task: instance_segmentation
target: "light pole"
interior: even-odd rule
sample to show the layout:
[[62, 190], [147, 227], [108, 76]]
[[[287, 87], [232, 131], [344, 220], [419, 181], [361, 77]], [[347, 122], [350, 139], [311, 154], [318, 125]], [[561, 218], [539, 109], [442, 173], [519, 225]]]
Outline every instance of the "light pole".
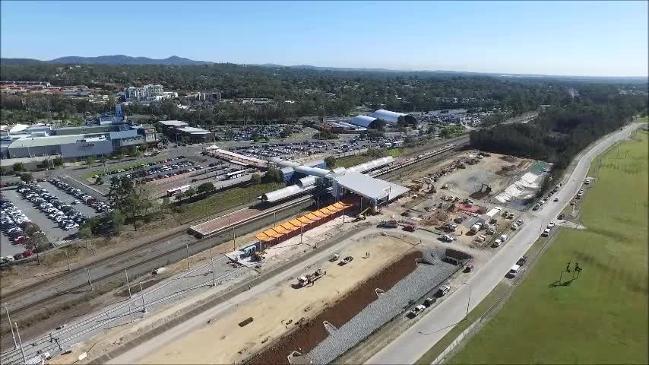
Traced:
[[90, 271], [91, 270], [87, 268], [86, 270], [87, 272], [88, 279], [88, 283], [90, 287], [91, 291], [94, 291], [94, 285], [93, 287]]
[[18, 323], [15, 323], [16, 331], [20, 347], [21, 353], [23, 359], [23, 363], [25, 364], [27, 363], [26, 360], [24, 349], [22, 343], [21, 337], [19, 332]]
[[132, 295], [129, 281], [128, 274], [126, 270], [124, 270], [126, 279], [127, 288], [129, 296], [128, 306], [128, 310], [129, 316], [131, 313], [131, 303]]
[[210, 257], [211, 266], [212, 272], [212, 286], [214, 287], [216, 286], [215, 279], [215, 270], [213, 257]]
[[13, 324], [12, 324], [8, 308], [5, 304], [4, 307], [6, 312], [7, 318], [7, 319], [9, 323], [14, 344], [14, 348], [16, 349], [18, 348], [18, 344], [17, 344], [15, 335], [14, 333]]
[[68, 250], [63, 251], [65, 252], [67, 264], [67, 271], [70, 272], [71, 270], [70, 260], [69, 255], [67, 251]]
[[142, 287], [141, 280], [139, 283], [139, 287], [141, 295], [142, 303], [142, 312], [145, 313], [147, 312], [144, 295]]
[[184, 244], [186, 245], [186, 254], [187, 266], [187, 270], [191, 269], [190, 268], [189, 250], [189, 246], [188, 243]]

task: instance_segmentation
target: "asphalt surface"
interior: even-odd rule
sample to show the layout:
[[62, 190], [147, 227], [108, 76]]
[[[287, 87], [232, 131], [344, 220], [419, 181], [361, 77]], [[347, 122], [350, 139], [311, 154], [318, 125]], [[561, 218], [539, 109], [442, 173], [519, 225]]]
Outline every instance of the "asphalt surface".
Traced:
[[2, 232], [0, 232], [0, 256], [12, 256], [18, 253], [25, 252], [25, 245], [16, 244], [14, 245], [12, 241]]
[[592, 160], [615, 143], [630, 136], [631, 132], [640, 125], [632, 124], [601, 139], [577, 157], [577, 163], [570, 175], [564, 178], [563, 185], [554, 196], [559, 198], [559, 203], [548, 202], [539, 210], [531, 213], [526, 224], [482, 267], [478, 268], [463, 285], [455, 289], [449, 296], [391, 343], [386, 346], [367, 361], [368, 364], [412, 364], [419, 360], [431, 347], [441, 339], [459, 322], [465, 317], [468, 305], [469, 311], [476, 307], [496, 286], [508, 271], [539, 237], [543, 230], [568, 204], [581, 187], [589, 169]]

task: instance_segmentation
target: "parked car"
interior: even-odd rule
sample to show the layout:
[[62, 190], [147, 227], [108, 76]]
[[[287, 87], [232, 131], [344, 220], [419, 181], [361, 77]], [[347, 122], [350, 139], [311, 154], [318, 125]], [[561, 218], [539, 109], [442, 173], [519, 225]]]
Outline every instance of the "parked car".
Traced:
[[511, 278], [515, 277], [519, 271], [520, 267], [520, 265], [516, 265], [518, 264], [512, 266], [506, 275], [506, 277]]
[[440, 297], [444, 296], [449, 292], [451, 288], [450, 285], [446, 284], [440, 286], [437, 292], [437, 296]]
[[423, 305], [417, 305], [408, 313], [408, 317], [413, 318], [420, 314], [420, 313], [426, 309], [427, 308]]
[[445, 235], [447, 234], [440, 236], [440, 238], [438, 238], [444, 242], [451, 242], [455, 240], [455, 238], [449, 235]]

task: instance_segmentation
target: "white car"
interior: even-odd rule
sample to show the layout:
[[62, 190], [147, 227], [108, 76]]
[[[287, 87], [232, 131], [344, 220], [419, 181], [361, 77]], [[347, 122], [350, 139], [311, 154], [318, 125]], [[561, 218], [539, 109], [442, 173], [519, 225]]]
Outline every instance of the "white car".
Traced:
[[506, 275], [506, 277], [511, 278], [515, 277], [517, 274], [520, 268], [520, 265], [517, 264], [512, 266]]
[[443, 235], [439, 238], [444, 242], [450, 242], [454, 241], [455, 238], [449, 235]]
[[547, 225], [547, 228], [551, 229], [555, 227], [555, 223], [556, 222], [552, 221]]
[[546, 228], [541, 235], [543, 237], [548, 237], [550, 233], [550, 229]]

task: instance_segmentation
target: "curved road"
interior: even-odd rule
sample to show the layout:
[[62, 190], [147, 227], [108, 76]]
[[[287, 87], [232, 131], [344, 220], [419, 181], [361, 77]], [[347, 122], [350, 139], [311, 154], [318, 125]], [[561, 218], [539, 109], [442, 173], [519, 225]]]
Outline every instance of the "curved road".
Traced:
[[441, 339], [460, 321], [465, 317], [468, 302], [470, 311], [474, 308], [491, 292], [520, 257], [524, 255], [550, 221], [554, 219], [567, 205], [581, 187], [593, 159], [615, 143], [630, 136], [631, 132], [638, 128], [640, 124], [634, 123], [604, 137], [575, 158], [576, 164], [570, 175], [564, 178], [562, 187], [552, 196], [560, 198], [558, 203], [549, 202], [536, 212], [531, 212], [529, 219], [516, 235], [496, 253], [486, 265], [479, 269], [461, 286], [453, 293], [392, 342], [369, 359], [367, 364], [412, 364], [419, 360], [431, 347]]

